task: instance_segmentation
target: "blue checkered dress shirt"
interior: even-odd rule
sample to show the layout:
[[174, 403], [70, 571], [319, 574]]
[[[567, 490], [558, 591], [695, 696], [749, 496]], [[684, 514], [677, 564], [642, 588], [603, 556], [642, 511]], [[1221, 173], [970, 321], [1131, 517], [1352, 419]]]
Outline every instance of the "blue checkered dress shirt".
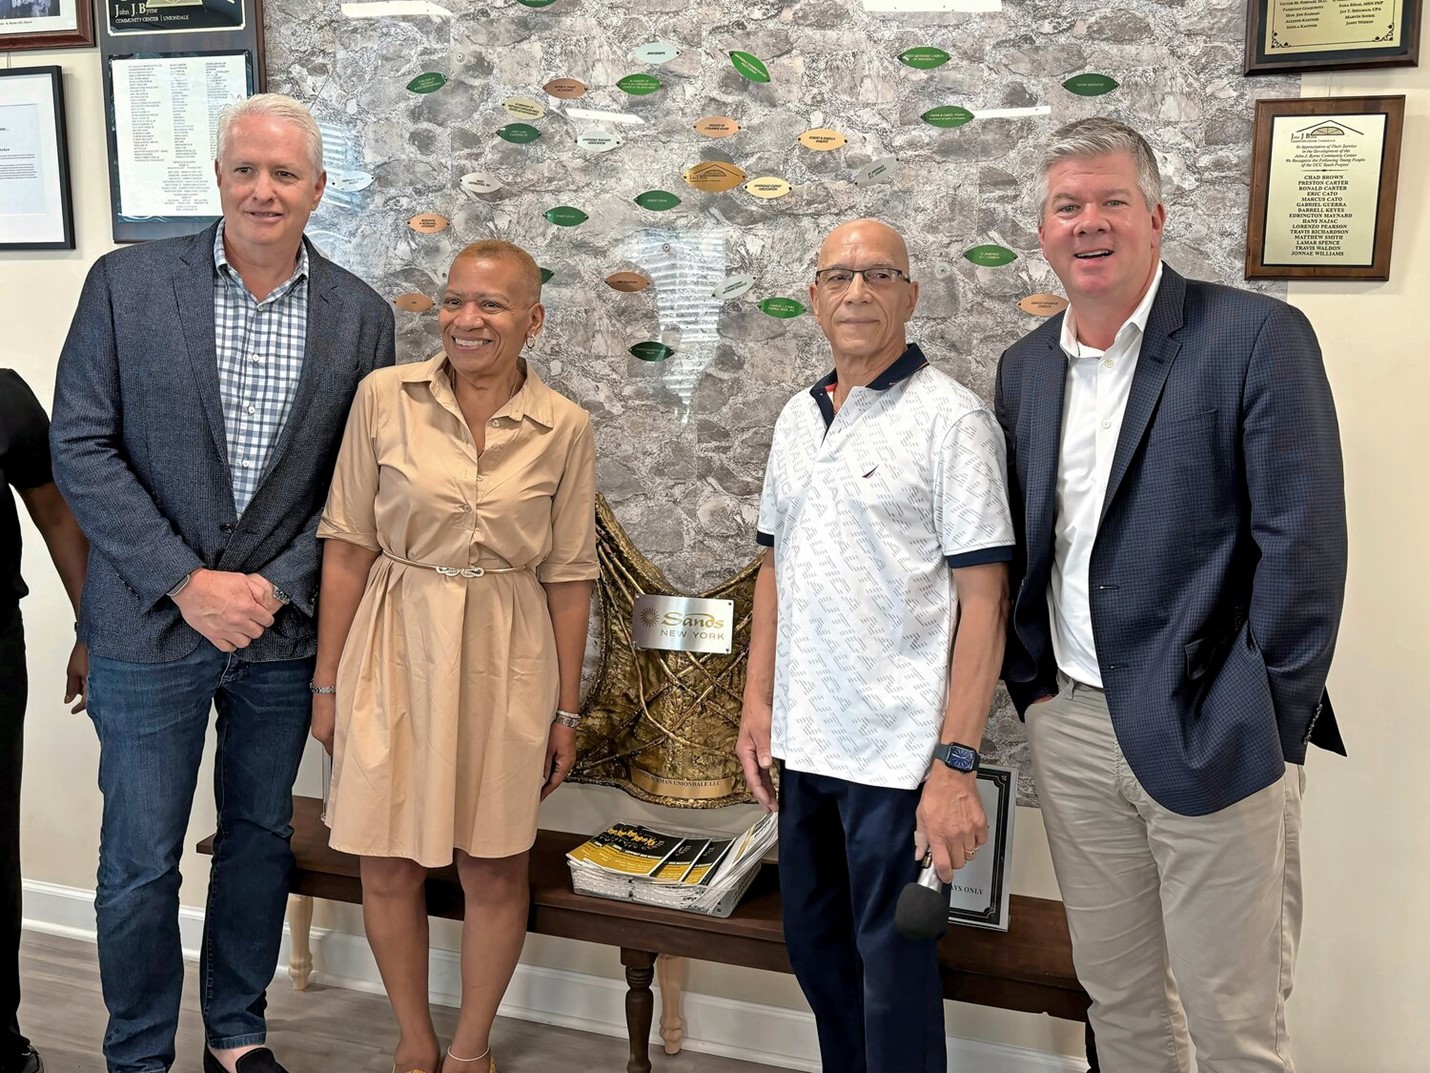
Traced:
[[220, 222], [215, 239], [214, 316], [218, 379], [227, 436], [227, 447], [236, 513], [242, 515], [255, 493], [291, 410], [303, 364], [308, 308], [308, 252], [303, 244], [291, 278], [258, 303], [235, 270], [227, 263], [223, 243], [224, 224]]

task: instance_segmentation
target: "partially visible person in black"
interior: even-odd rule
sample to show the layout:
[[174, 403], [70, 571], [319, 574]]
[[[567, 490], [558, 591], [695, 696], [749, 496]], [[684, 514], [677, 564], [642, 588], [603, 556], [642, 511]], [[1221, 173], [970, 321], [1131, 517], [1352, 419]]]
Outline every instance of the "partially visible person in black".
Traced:
[[[19, 600], [29, 592], [21, 577], [21, 536], [14, 496], [0, 492], [0, 1073], [43, 1073], [43, 1062], [18, 1027], [20, 992], [18, 959], [22, 908], [19, 851], [23, 727], [28, 684]], [[89, 546], [52, 479], [48, 438], [49, 420], [32, 391], [16, 372], [0, 368], [0, 490], [9, 485], [16, 490], [45, 541], [77, 615]], [[67, 666], [65, 702], [77, 701], [72, 711], [84, 710], [87, 652], [76, 643]]]

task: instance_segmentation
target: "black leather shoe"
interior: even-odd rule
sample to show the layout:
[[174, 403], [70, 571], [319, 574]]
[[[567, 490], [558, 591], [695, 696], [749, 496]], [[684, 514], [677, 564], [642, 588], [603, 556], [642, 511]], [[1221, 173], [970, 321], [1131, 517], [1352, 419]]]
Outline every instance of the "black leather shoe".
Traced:
[[[278, 1063], [272, 1051], [265, 1047], [260, 1047], [241, 1056], [236, 1063], [237, 1073], [289, 1073], [286, 1069]], [[226, 1073], [222, 1065], [206, 1047], [203, 1060], [204, 1073]]]

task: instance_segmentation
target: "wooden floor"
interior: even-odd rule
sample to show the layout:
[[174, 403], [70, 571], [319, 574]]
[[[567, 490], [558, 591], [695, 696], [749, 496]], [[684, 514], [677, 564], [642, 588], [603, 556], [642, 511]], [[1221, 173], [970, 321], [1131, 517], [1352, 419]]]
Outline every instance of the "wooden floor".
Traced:
[[[44, 1056], [47, 1073], [105, 1073], [100, 1044], [106, 1021], [100, 990], [95, 947], [86, 942], [27, 933], [22, 944], [21, 964], [23, 996], [20, 1025]], [[269, 1043], [290, 1073], [391, 1073], [390, 1049], [396, 1032], [384, 997], [315, 985], [306, 993], [297, 993], [281, 981], [269, 989]], [[628, 1053], [623, 1039], [500, 1018], [493, 1033], [493, 1046], [502, 1073], [623, 1073]], [[196, 966], [188, 966], [174, 1073], [198, 1073], [201, 1067], [202, 1030], [196, 993]], [[690, 1052], [666, 1057], [657, 1046], [651, 1054], [655, 1073], [760, 1073], [773, 1068]], [[450, 1038], [456, 1011], [439, 1006], [433, 1010], [441, 1037]]]

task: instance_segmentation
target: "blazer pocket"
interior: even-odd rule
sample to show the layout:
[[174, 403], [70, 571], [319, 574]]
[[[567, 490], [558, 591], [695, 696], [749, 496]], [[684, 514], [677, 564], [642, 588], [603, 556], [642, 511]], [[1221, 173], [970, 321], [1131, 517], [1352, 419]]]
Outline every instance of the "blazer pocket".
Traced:
[[1220, 666], [1235, 639], [1237, 630], [1221, 630], [1190, 641], [1184, 645], [1187, 678], [1191, 681], [1198, 681]]
[[1216, 407], [1196, 412], [1159, 415], [1148, 435], [1148, 442], [1161, 442], [1173, 439], [1179, 439], [1196, 435], [1215, 426], [1217, 414]]

